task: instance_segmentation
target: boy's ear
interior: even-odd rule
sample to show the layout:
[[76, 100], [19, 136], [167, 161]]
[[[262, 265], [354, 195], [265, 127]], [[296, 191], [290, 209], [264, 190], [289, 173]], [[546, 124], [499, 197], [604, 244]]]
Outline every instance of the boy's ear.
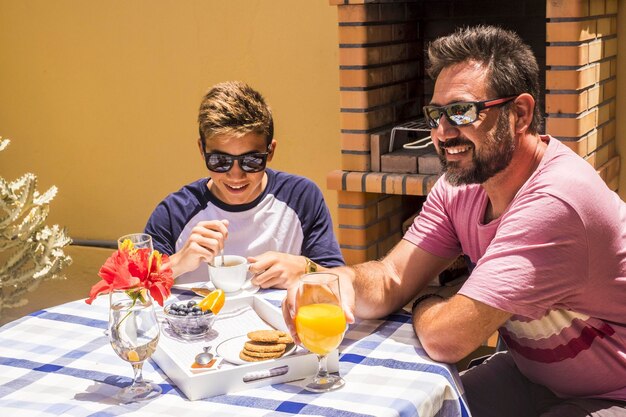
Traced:
[[268, 162], [271, 161], [275, 153], [277, 142], [276, 140], [272, 140], [269, 146], [268, 147], [268, 156], [267, 160]]
[[201, 138], [198, 138], [197, 142], [198, 148], [200, 152], [200, 153], [204, 158], [204, 154], [205, 148], [204, 150], [203, 144]]

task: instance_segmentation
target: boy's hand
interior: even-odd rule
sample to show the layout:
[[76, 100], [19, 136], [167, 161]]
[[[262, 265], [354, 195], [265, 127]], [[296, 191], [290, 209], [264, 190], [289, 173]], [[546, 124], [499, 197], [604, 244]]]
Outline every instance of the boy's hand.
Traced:
[[224, 242], [228, 235], [228, 220], [213, 220], [199, 222], [192, 230], [191, 234], [181, 250], [171, 256], [168, 266], [172, 269], [175, 278], [184, 273], [192, 271], [198, 268], [201, 263], [212, 263], [214, 257], [220, 253], [224, 246]]
[[249, 271], [255, 275], [252, 279], [252, 283], [263, 288], [267, 288], [271, 287], [284, 289], [297, 284], [300, 277], [304, 274], [306, 266], [306, 259], [302, 256], [293, 255], [284, 253], [269, 251], [255, 257], [248, 257], [247, 259], [250, 264]]

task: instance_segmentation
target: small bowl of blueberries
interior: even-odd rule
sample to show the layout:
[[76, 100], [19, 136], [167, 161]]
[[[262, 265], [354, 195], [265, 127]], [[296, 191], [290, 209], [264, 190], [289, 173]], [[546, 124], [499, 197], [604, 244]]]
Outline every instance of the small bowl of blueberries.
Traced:
[[192, 300], [186, 301], [181, 301], [170, 303], [164, 307], [164, 315], [172, 331], [181, 337], [188, 340], [200, 338], [207, 334], [212, 327], [215, 320], [215, 315], [209, 310], [203, 312], [201, 308], [197, 305], [200, 300]]

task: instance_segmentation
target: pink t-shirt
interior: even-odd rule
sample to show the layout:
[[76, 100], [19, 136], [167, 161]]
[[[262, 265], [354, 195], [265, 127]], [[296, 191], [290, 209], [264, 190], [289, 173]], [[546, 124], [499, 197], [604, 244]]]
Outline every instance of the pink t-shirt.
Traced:
[[458, 293], [513, 314], [500, 331], [520, 371], [532, 381], [548, 387], [559, 396], [596, 397], [626, 400], [626, 204], [610, 190], [589, 164], [557, 140], [543, 135], [541, 139], [550, 144], [536, 171], [523, 186], [502, 215], [488, 224], [482, 224], [488, 197], [480, 185], [453, 187], [442, 177], [435, 185], [415, 222], [403, 238], [436, 256], [452, 258], [462, 253], [468, 257], [473, 268], [471, 275]]

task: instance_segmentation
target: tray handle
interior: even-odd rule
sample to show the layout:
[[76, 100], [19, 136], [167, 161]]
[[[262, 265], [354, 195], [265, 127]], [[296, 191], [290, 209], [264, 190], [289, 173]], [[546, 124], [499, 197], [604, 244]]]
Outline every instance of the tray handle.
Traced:
[[244, 374], [243, 378], [243, 382], [247, 383], [254, 382], [264, 379], [283, 375], [289, 372], [289, 365], [281, 366], [259, 371], [255, 371]]

